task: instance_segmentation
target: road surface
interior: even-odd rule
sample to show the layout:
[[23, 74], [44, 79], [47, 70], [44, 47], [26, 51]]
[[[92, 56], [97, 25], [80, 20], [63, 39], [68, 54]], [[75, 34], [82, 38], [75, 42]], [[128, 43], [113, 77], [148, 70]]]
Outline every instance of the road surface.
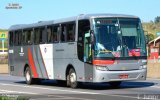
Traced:
[[0, 74], [0, 95], [5, 96], [11, 96], [16, 97], [21, 96], [29, 98], [29, 100], [145, 100], [143, 99], [150, 100], [156, 100], [160, 99], [160, 80], [156, 79], [148, 79], [145, 81], [133, 81], [123, 82], [119, 88], [111, 88], [107, 83], [95, 84], [87, 83], [82, 85], [80, 88], [76, 89], [72, 89], [64, 86], [58, 85], [56, 81], [50, 80], [45, 80], [43, 81], [39, 84], [32, 85], [28, 85], [25, 83], [25, 79], [22, 77], [12, 76], [5, 74]]

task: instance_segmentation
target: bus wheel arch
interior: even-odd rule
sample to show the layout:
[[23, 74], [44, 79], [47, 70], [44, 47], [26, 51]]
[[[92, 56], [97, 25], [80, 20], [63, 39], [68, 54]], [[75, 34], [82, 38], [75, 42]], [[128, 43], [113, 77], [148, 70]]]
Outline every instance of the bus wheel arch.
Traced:
[[74, 69], [73, 65], [69, 64], [66, 70], [66, 76], [67, 86], [70, 86], [72, 88], [77, 88], [78, 87], [77, 76], [75, 68]]

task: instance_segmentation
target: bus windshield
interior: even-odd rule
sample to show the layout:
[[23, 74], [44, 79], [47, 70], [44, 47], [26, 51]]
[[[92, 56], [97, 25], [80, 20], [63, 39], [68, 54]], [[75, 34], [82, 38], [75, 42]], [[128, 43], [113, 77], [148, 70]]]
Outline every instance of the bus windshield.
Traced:
[[137, 18], [95, 18], [94, 21], [94, 28], [95, 40], [94, 53], [95, 57], [114, 57], [118, 58], [123, 57], [135, 57], [146, 56], [146, 50], [144, 33], [142, 28], [140, 20]]

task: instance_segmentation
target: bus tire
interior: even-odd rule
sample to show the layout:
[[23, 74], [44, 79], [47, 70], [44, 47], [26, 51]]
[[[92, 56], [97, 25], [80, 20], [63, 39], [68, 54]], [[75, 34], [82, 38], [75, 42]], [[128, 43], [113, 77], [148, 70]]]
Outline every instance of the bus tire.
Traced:
[[25, 71], [25, 76], [26, 82], [29, 86], [30, 85], [34, 83], [34, 78], [32, 78], [32, 75], [30, 67], [27, 67]]
[[118, 81], [114, 82], [109, 82], [110, 86], [114, 88], [116, 88], [120, 86], [122, 82], [121, 81]]
[[68, 80], [67, 78], [68, 81], [67, 84], [68, 85], [72, 88], [77, 88], [78, 87], [77, 76], [75, 71], [72, 67], [69, 71], [69, 75], [67, 75]]

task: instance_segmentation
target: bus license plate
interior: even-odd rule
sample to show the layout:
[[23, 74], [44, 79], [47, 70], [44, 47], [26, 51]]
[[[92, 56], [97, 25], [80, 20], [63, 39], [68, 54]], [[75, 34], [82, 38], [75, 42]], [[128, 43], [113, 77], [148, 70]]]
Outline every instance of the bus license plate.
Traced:
[[122, 79], [128, 79], [128, 74], [123, 74], [119, 75], [119, 78]]

